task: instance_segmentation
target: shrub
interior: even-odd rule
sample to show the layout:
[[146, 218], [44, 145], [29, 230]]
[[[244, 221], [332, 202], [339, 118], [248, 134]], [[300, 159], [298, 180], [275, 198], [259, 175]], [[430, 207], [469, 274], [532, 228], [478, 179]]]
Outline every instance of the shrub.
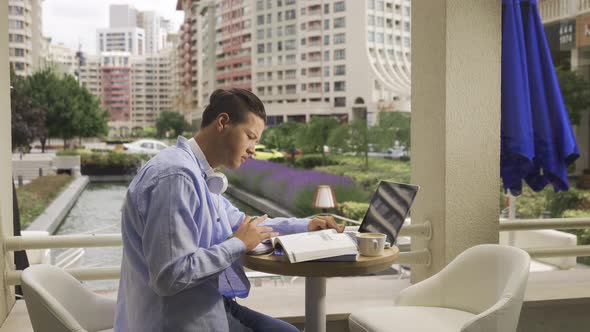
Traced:
[[[308, 155], [304, 155], [296, 159], [295, 162], [296, 167], [298, 167], [306, 169], [311, 169], [315, 167], [322, 166], [323, 166], [323, 158], [321, 155], [315, 154], [312, 154]], [[332, 165], [337, 163], [328, 157], [326, 159], [326, 164], [328, 165]]]
[[278, 157], [274, 158], [271, 158], [267, 161], [283, 164], [287, 163], [287, 161], [285, 157]]
[[292, 211], [298, 216], [302, 217], [318, 213], [318, 209], [310, 208], [316, 187], [321, 184], [332, 185], [338, 201], [367, 201], [368, 195], [349, 178], [315, 171], [294, 169], [280, 164], [254, 159], [249, 159], [238, 170], [224, 170], [232, 184], [276, 202], [280, 205]]
[[112, 152], [111, 151], [107, 153], [85, 153], [81, 155], [81, 168], [82, 174], [89, 175], [99, 175], [122, 174], [131, 174], [135, 173], [142, 163], [142, 161], [148, 160], [150, 156], [142, 154], [128, 154], [116, 151]]
[[338, 204], [338, 214], [348, 218], [356, 220], [361, 221], [364, 217], [370, 203], [349, 201], [345, 201]]

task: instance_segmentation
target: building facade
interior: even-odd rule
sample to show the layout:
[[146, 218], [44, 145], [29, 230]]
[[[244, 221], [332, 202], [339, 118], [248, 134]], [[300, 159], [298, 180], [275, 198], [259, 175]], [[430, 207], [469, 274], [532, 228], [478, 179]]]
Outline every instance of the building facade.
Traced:
[[86, 56], [85, 62], [80, 69], [80, 83], [101, 100], [102, 108], [109, 110], [109, 136], [117, 136], [126, 137], [147, 127], [154, 127], [156, 119], [161, 112], [172, 110], [172, 97], [175, 86], [172, 76], [173, 71], [171, 49], [167, 49], [153, 55], [136, 56], [126, 52], [104, 52], [97, 56]]
[[118, 28], [111, 28], [97, 29], [96, 35], [97, 43], [97, 52], [127, 52], [133, 55], [141, 55], [145, 54], [145, 33], [143, 29], [136, 27], [120, 27]]
[[191, 69], [191, 73], [184, 72], [185, 93], [180, 98], [185, 100], [179, 103], [185, 114], [198, 115], [207, 104], [210, 93], [217, 88], [238, 87], [252, 90], [265, 102], [270, 125], [290, 120], [305, 121], [316, 115], [334, 115], [345, 121], [364, 116], [364, 112], [355, 113], [366, 108], [369, 121], [374, 122], [378, 111], [409, 111], [410, 91], [411, 10], [409, 0], [366, 1], [332, 0], [299, 1], [291, 0], [228, 0], [206, 1], [179, 0], [176, 8], [185, 12], [185, 22], [180, 32], [185, 34], [179, 45], [181, 65]]
[[[544, 26], [547, 42], [551, 52], [554, 65], [564, 69], [574, 71], [588, 80], [590, 79], [590, 1], [586, 0], [539, 0], [538, 5], [541, 18]], [[581, 174], [586, 169], [590, 168], [590, 157], [588, 153], [590, 149], [590, 112], [583, 112], [580, 123], [574, 127], [577, 142], [581, 153], [580, 157], [576, 162], [575, 173]]]
[[42, 34], [42, 11], [41, 0], [8, 0], [8, 43], [9, 63], [17, 75], [30, 75], [43, 64], [43, 59], [41, 55], [43, 39]]

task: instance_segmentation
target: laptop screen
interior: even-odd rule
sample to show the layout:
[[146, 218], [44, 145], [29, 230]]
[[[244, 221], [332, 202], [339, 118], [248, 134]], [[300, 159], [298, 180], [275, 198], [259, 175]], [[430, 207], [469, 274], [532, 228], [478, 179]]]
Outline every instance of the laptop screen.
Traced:
[[369, 207], [359, 228], [359, 232], [375, 232], [387, 234], [387, 241], [393, 245], [408, 213], [418, 191], [419, 187], [414, 185], [383, 181], [381, 181], [371, 200]]

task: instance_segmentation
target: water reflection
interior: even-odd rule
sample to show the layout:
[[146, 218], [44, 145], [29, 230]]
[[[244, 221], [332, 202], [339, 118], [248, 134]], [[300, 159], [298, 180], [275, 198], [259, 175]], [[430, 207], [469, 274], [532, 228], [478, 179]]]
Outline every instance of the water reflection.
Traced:
[[[82, 194], [56, 233], [60, 235], [71, 234], [91, 234], [120, 233], [120, 227], [121, 209], [128, 183], [91, 183]], [[119, 266], [121, 262], [122, 247], [102, 247], [100, 248], [86, 248], [83, 257], [76, 263], [75, 267], [96, 267]], [[106, 280], [102, 281], [92, 281], [84, 282], [92, 289], [104, 291], [116, 289], [118, 285], [118, 280]], [[256, 215], [261, 213], [227, 196], [239, 209], [249, 214]], [[68, 249], [52, 249], [52, 264], [57, 263], [56, 257]]]

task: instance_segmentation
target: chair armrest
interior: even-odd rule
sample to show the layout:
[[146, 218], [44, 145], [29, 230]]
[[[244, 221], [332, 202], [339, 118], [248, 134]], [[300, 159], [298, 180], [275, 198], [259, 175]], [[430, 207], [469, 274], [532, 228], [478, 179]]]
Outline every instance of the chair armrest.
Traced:
[[402, 306], [441, 306], [441, 300], [443, 291], [440, 287], [440, 281], [438, 275], [436, 275], [422, 281], [402, 290], [394, 300], [395, 305]]
[[99, 330], [112, 329], [114, 324], [115, 315], [116, 309], [116, 300], [111, 298], [100, 295], [95, 295], [93, 299], [92, 309], [92, 316], [84, 318], [85, 324], [88, 329], [94, 331]]
[[[503, 314], [510, 311], [510, 304], [514, 302], [513, 298], [509, 296], [505, 296], [497, 302], [491, 307], [477, 315], [463, 325], [461, 332], [495, 331], [508, 331], [512, 325], [510, 320], [505, 318]], [[506, 323], [508, 327], [503, 327]], [[520, 313], [520, 307], [518, 311]]]

